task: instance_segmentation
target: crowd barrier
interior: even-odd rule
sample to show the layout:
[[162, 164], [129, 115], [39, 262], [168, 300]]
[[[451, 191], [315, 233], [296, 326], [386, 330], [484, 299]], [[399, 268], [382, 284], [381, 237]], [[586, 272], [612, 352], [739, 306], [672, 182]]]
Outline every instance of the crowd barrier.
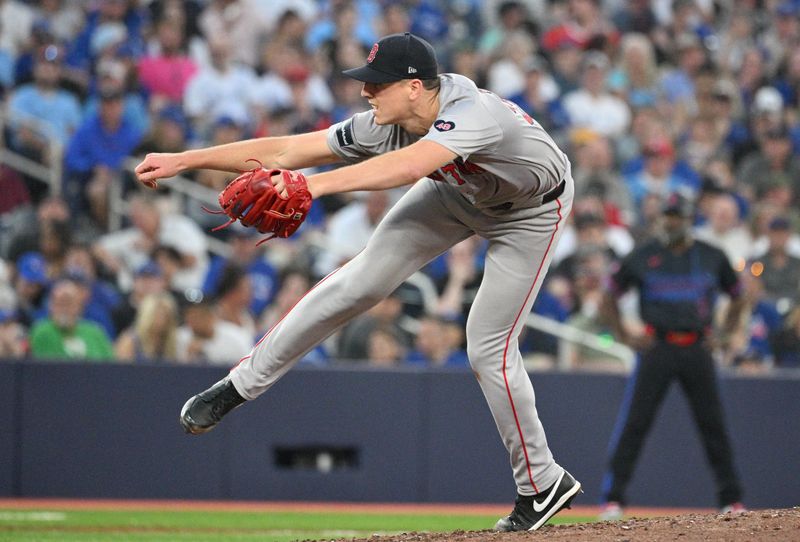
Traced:
[[[296, 368], [261, 398], [238, 409], [210, 434], [186, 436], [178, 425], [178, 414], [185, 399], [223, 377], [225, 369], [158, 365], [137, 366], [108, 364], [0, 362], [0, 410], [7, 416], [0, 428], [0, 497], [117, 498], [507, 503], [512, 502], [515, 492], [507, 456], [475, 378], [470, 371]], [[749, 507], [786, 507], [800, 504], [800, 477], [797, 470], [800, 444], [800, 379], [723, 377], [721, 383], [727, 419]], [[625, 386], [624, 376], [557, 373], [532, 373], [538, 406], [555, 458], [584, 483], [581, 505], [597, 503], [608, 447]], [[670, 392], [647, 441], [630, 490], [630, 502], [637, 505], [714, 507], [716, 503], [712, 479], [686, 402], [676, 385]]]

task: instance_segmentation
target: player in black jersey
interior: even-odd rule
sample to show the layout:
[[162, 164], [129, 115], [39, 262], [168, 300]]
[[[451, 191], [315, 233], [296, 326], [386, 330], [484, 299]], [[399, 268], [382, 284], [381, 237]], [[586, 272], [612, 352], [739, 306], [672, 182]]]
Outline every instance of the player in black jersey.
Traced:
[[[604, 500], [602, 519], [620, 519], [625, 501], [625, 492], [643, 443], [658, 410], [673, 380], [678, 380], [688, 399], [716, 480], [720, 510], [726, 512], [743, 511], [740, 487], [724, 422], [710, 340], [714, 304], [720, 291], [731, 297], [725, 324], [737, 322], [743, 306], [739, 293], [739, 281], [725, 254], [717, 248], [693, 238], [691, 232], [692, 204], [678, 193], [668, 196], [663, 208], [663, 228], [661, 237], [648, 242], [634, 250], [622, 263], [611, 279], [612, 284], [606, 301], [620, 339], [634, 346], [641, 355], [628, 385], [633, 387], [629, 402], [624, 403], [610, 444], [611, 456], [608, 471], [603, 482], [602, 493]], [[644, 336], [630, 337], [623, 330], [614, 298], [631, 288], [639, 288], [641, 318], [646, 326]]]

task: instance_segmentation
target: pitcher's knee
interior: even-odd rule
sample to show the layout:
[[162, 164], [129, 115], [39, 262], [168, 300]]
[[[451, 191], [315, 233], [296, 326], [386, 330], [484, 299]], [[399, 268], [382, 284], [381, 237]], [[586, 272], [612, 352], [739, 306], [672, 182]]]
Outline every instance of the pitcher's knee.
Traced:
[[489, 348], [474, 343], [478, 341], [471, 342], [467, 340], [467, 353], [470, 365], [474, 371], [479, 373], [483, 371], [502, 367], [503, 357], [503, 353], [502, 348]]
[[497, 364], [502, 364], [504, 350], [506, 343], [504, 333], [496, 329], [490, 329], [473, 311], [468, 317], [465, 328], [467, 354], [473, 369], [485, 368]]

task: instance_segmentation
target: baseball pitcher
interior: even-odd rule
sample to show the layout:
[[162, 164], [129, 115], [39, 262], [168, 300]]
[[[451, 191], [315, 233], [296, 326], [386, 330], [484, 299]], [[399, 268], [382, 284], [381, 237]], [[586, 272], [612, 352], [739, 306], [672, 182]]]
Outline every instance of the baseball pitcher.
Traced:
[[[470, 79], [456, 74], [439, 74], [434, 49], [425, 41], [409, 33], [385, 36], [372, 47], [365, 65], [343, 73], [363, 83], [362, 95], [372, 108], [323, 131], [284, 137], [262, 138], [174, 154], [150, 154], [135, 168], [139, 180], [150, 187], [187, 169], [205, 168], [240, 172], [257, 160], [261, 163], [232, 182], [220, 196], [220, 203], [227, 216], [272, 236], [288, 237], [300, 225], [314, 199], [327, 194], [413, 185], [380, 223], [364, 252], [320, 281], [220, 382], [188, 400], [179, 419], [187, 432], [197, 434], [210, 430], [232, 409], [263, 394], [309, 350], [395, 290], [409, 276], [450, 247], [475, 233], [489, 240], [484, 276], [466, 325], [468, 356], [509, 454], [518, 493], [513, 511], [494, 525], [498, 531], [536, 530], [581, 492], [581, 484], [553, 460], [536, 408], [534, 391], [518, 348], [518, 338], [545, 276], [570, 211], [574, 192], [569, 160], [537, 122], [513, 104], [479, 88]], [[350, 165], [304, 178], [295, 169], [343, 162]]]

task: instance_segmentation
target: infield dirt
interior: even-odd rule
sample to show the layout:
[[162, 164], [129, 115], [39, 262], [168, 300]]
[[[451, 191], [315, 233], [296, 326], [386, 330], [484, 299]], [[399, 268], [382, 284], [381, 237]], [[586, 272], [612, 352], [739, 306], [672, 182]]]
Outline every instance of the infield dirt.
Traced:
[[563, 525], [546, 525], [535, 532], [509, 533], [496, 533], [489, 531], [464, 531], [449, 533], [412, 533], [390, 536], [376, 536], [366, 539], [346, 539], [350, 542], [449, 542], [453, 541], [520, 542], [534, 541], [587, 542], [655, 542], [669, 541], [692, 542], [759, 542], [763, 541], [800, 542], [800, 507], [789, 509], [752, 511], [734, 515], [700, 514], [689, 514], [665, 517], [635, 518], [614, 522], [604, 522]]

